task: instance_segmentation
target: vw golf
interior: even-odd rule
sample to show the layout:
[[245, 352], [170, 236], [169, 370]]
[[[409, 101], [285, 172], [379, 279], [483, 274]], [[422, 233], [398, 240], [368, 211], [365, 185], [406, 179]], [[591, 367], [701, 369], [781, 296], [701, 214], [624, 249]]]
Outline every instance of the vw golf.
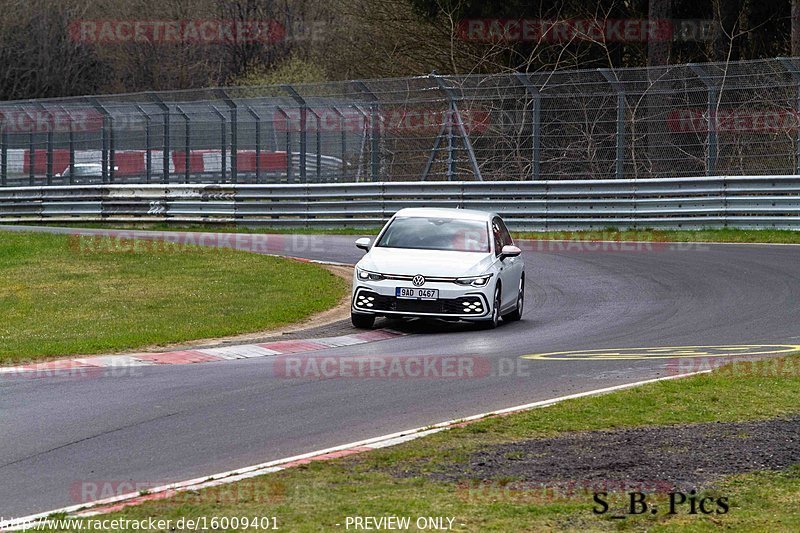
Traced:
[[383, 228], [373, 243], [369, 238], [358, 239], [355, 245], [367, 252], [355, 267], [352, 296], [351, 317], [354, 326], [367, 329], [372, 327], [376, 317], [420, 317], [477, 322], [488, 328], [495, 328], [500, 320], [513, 321], [521, 319], [524, 303], [524, 265], [520, 249], [514, 245], [508, 230], [500, 217], [493, 213], [461, 209], [407, 208], [396, 213]]

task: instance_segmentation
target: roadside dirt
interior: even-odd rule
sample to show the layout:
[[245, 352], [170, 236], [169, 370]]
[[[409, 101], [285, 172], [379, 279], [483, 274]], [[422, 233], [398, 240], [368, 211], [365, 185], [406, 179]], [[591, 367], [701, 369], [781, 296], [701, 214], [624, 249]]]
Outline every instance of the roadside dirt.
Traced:
[[[572, 433], [554, 438], [534, 439], [488, 447], [472, 454], [467, 463], [457, 463], [443, 471], [433, 472], [428, 476], [445, 481], [512, 480], [535, 484], [572, 482], [608, 484], [612, 482], [632, 484], [646, 482], [681, 490], [701, 489], [724, 476], [762, 470], [781, 470], [800, 462], [800, 416], [795, 417], [736, 423], [716, 423], [666, 426]], [[416, 474], [404, 471], [403, 476]]]

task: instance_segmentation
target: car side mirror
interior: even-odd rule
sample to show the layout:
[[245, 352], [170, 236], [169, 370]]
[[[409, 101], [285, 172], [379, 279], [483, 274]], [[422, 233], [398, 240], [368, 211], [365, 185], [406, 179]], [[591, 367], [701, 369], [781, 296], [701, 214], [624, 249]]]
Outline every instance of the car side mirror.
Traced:
[[369, 251], [371, 243], [371, 239], [367, 237], [363, 237], [356, 240], [355, 243], [356, 247], [365, 251]]
[[509, 257], [517, 257], [522, 253], [521, 249], [516, 246], [512, 245], [504, 245], [501, 251], [500, 258], [502, 260]]

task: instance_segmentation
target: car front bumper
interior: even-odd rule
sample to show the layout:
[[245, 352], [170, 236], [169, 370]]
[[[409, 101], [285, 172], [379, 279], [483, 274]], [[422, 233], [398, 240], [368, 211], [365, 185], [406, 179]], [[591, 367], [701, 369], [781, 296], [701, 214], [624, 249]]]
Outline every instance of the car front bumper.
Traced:
[[397, 287], [417, 288], [410, 281], [396, 280], [366, 281], [355, 278], [353, 286], [351, 309], [353, 313], [386, 316], [428, 317], [464, 320], [485, 320], [491, 318], [491, 306], [494, 284], [491, 278], [486, 286], [480, 287], [459, 285], [453, 282], [428, 282], [423, 287], [427, 289], [436, 289], [440, 292], [437, 300], [404, 299], [395, 297]]

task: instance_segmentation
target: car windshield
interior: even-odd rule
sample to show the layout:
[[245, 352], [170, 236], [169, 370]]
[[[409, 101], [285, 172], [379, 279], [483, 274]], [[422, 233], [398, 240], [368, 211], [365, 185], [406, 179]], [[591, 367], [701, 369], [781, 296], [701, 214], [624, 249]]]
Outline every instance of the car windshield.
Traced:
[[397, 217], [391, 223], [375, 246], [382, 247], [439, 250], [488, 253], [490, 249], [487, 223], [485, 221], [444, 218], [406, 217]]

